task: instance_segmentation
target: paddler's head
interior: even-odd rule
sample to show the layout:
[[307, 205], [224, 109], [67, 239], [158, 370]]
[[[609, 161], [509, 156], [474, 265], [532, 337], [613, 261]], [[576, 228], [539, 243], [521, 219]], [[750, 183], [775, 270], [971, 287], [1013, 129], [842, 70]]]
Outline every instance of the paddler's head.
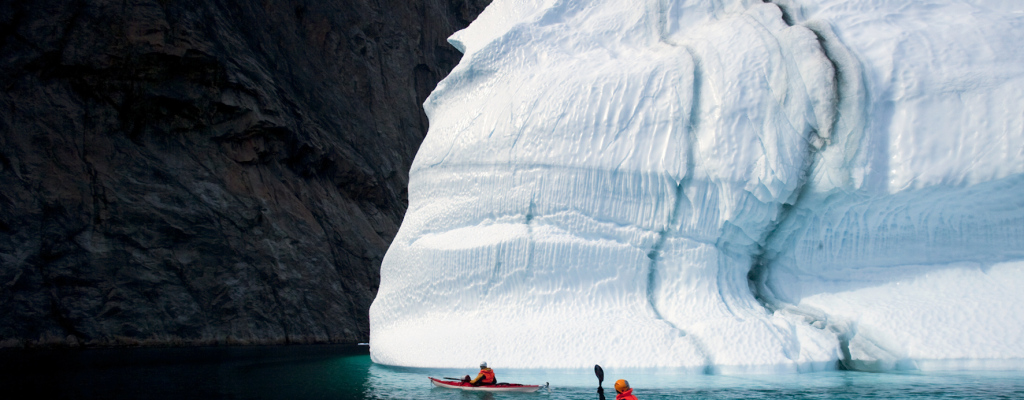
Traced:
[[627, 381], [623, 379], [620, 379], [615, 382], [614, 387], [617, 393], [621, 393], [630, 388], [628, 381]]
[[481, 362], [480, 367], [482, 369], [487, 368], [487, 363], [485, 362]]

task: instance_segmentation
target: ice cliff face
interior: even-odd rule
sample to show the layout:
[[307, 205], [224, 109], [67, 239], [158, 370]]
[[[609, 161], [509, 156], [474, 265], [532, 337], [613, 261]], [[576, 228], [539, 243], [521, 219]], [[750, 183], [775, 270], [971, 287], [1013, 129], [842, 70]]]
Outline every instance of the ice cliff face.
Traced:
[[843, 95], [835, 142], [815, 155], [807, 189], [767, 243], [760, 293], [772, 309], [798, 314], [839, 334], [845, 366], [858, 369], [1019, 368], [1024, 354], [1024, 310], [1017, 306], [1024, 296], [1017, 288], [1024, 282], [1024, 115], [1024, 51], [1016, 39], [1024, 29], [1024, 8], [1020, 3], [993, 1], [970, 2], [938, 1], [910, 5], [868, 1], [835, 2], [783, 4], [794, 20], [811, 26], [827, 22], [836, 34], [826, 40], [841, 43], [850, 50], [833, 60], [855, 57], [862, 67], [845, 74], [846, 85], [863, 88]]
[[1024, 357], [1022, 295], [1012, 288], [1024, 280], [1024, 116], [1021, 112], [1024, 54], [1013, 41], [1024, 29], [1024, 14], [1016, 3], [942, 1], [914, 3], [871, 1], [640, 1], [495, 1], [473, 25], [448, 39], [466, 55], [424, 104], [432, 125], [410, 173], [410, 209], [383, 263], [381, 288], [370, 312], [372, 356], [377, 363], [418, 366], [466, 366], [483, 359], [505, 367], [675, 366], [710, 372], [757, 371], [805, 371], [843, 366], [861, 369], [989, 367], [1017, 366]]

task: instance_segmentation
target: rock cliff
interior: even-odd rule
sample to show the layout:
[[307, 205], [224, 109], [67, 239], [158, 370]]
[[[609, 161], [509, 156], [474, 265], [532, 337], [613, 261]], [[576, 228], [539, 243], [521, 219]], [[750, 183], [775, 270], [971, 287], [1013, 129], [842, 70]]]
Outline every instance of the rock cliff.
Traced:
[[217, 0], [44, 0], [31, 2], [0, 0], [0, 346], [65, 345], [355, 342], [368, 340], [368, 310], [379, 283], [379, 266], [407, 208], [407, 171], [428, 126], [420, 105], [434, 87], [458, 62], [461, 55], [444, 40], [474, 19], [490, 0], [293, 0], [284, 2]]

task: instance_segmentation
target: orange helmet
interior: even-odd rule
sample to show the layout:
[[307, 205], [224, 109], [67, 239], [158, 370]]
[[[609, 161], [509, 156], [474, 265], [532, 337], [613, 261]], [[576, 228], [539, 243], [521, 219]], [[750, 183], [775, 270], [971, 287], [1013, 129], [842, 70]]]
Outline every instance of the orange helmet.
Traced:
[[620, 379], [615, 382], [614, 387], [616, 391], [620, 393], [630, 388], [628, 381], [627, 381], [623, 379]]

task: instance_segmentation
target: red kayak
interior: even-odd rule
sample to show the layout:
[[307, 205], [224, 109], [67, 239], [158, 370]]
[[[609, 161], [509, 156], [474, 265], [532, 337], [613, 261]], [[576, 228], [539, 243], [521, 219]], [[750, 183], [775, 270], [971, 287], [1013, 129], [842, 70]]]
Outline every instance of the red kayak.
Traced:
[[509, 383], [500, 383], [493, 385], [487, 385], [475, 386], [470, 383], [461, 381], [453, 381], [441, 380], [429, 377], [432, 384], [439, 387], [472, 391], [510, 392], [534, 392], [545, 386], [538, 385], [528, 385]]

